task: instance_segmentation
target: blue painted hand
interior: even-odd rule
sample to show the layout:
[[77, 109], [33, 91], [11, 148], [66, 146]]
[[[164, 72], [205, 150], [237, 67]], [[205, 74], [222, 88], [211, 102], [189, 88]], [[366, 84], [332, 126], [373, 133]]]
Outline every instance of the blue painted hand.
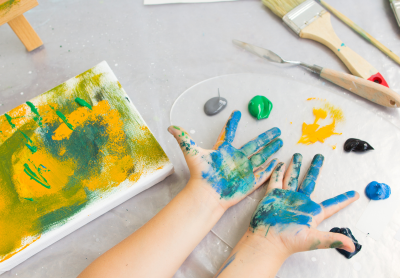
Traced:
[[191, 179], [202, 184], [200, 185], [212, 190], [223, 206], [227, 208], [237, 203], [264, 183], [271, 175], [274, 168], [278, 162], [276, 159], [269, 161], [267, 160], [282, 147], [283, 143], [281, 139], [277, 138], [281, 134], [279, 128], [273, 128], [261, 134], [238, 149], [231, 145], [234, 140], [237, 127], [242, 114], [238, 111], [234, 111], [228, 120], [212, 150], [206, 150], [199, 147], [191, 138], [186, 131], [179, 127], [173, 126], [169, 127], [169, 132], [175, 136], [183, 152], [191, 174]]
[[315, 228], [323, 221], [359, 198], [359, 194], [354, 191], [349, 191], [345, 193], [324, 201], [319, 204], [311, 200], [310, 196], [314, 190], [325, 158], [319, 154], [315, 155], [302, 183], [298, 186], [298, 179], [301, 167], [302, 157], [300, 154], [295, 154], [285, 174], [285, 164], [279, 163], [273, 172], [269, 182], [266, 194], [259, 204], [252, 218], [249, 229], [253, 233], [265, 237], [282, 245], [288, 255], [298, 252], [316, 249], [329, 248], [340, 248], [350, 252], [354, 252], [354, 245], [351, 239], [341, 234], [320, 231]]

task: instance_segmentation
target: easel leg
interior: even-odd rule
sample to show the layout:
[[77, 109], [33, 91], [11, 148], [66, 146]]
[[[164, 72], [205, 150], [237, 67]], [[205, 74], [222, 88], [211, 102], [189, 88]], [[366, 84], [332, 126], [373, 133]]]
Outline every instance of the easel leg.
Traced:
[[9, 25], [22, 42], [25, 46], [28, 51], [31, 51], [42, 45], [43, 43], [42, 41], [30, 24], [24, 16], [25, 15], [21, 15], [13, 19], [8, 22]]

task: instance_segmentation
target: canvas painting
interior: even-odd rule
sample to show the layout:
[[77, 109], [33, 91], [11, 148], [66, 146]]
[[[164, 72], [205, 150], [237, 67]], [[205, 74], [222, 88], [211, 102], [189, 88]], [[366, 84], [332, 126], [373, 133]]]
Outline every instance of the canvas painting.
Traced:
[[[78, 218], [82, 218], [107, 203], [107, 208], [111, 208], [123, 202], [113, 197], [127, 194], [132, 196], [172, 173], [173, 167], [163, 150], [135, 108], [106, 62], [102, 63], [33, 99], [0, 116], [0, 264], [23, 252], [36, 242], [45, 238], [46, 234], [59, 229]], [[91, 220], [80, 220], [80, 226]], [[130, 191], [140, 185], [144, 189]], [[110, 205], [107, 199], [117, 200]]]

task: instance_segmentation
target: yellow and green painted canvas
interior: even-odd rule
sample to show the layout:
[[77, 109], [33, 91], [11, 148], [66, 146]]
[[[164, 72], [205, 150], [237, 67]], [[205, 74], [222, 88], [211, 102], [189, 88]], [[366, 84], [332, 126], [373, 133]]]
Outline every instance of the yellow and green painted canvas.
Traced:
[[119, 193], [126, 188], [121, 185], [127, 180], [130, 187], [142, 178], [161, 169], [170, 163], [166, 155], [135, 108], [130, 102], [125, 92], [107, 64], [104, 62], [81, 74], [0, 116], [0, 262], [7, 260], [39, 239], [45, 234], [63, 225], [90, 206], [97, 205], [109, 197]]

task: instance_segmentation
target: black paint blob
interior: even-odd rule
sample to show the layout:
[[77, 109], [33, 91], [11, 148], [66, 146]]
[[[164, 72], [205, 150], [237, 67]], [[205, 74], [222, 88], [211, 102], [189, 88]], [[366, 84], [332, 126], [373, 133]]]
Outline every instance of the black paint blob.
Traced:
[[352, 239], [353, 242], [355, 246], [355, 251], [352, 253], [346, 251], [341, 249], [336, 248], [336, 250], [348, 259], [352, 258], [355, 255], [360, 251], [362, 247], [355, 238], [352, 234], [350, 229], [348, 228], [341, 228], [335, 227], [331, 229], [330, 232], [343, 234], [344, 235]]
[[353, 151], [356, 152], [363, 152], [369, 150], [373, 150], [373, 147], [368, 143], [359, 139], [351, 138], [350, 138], [345, 142], [344, 146], [344, 150], [347, 152]]

